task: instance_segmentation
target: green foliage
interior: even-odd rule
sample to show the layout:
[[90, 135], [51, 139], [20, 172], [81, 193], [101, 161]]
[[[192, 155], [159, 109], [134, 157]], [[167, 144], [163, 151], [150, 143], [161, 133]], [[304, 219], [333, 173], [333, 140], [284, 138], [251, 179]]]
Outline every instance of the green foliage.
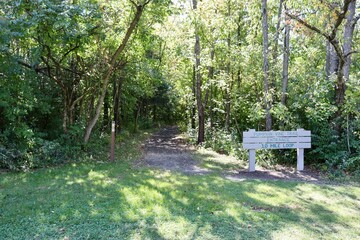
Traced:
[[206, 132], [206, 137], [207, 141], [202, 145], [206, 148], [210, 148], [219, 153], [225, 154], [227, 155], [236, 153], [237, 149], [239, 149], [239, 142], [240, 142], [235, 132], [229, 133], [225, 130], [210, 129], [212, 130]]

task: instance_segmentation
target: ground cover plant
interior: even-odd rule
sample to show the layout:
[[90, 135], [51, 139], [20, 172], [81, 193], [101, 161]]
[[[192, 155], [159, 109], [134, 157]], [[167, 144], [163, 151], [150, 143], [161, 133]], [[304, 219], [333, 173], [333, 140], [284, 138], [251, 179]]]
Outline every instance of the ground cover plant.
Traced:
[[[360, 189], [357, 185], [313, 184], [303, 182], [283, 181], [243, 180], [236, 181], [225, 179], [219, 172], [197, 175], [151, 168], [139, 165], [138, 160], [141, 153], [141, 142], [147, 135], [142, 134], [123, 142], [118, 148], [116, 163], [107, 163], [105, 158], [97, 162], [72, 164], [46, 169], [40, 169], [25, 173], [0, 173], [0, 231], [2, 239], [295, 239], [357, 239], [360, 233]], [[197, 161], [201, 161], [201, 151], [197, 156]]]

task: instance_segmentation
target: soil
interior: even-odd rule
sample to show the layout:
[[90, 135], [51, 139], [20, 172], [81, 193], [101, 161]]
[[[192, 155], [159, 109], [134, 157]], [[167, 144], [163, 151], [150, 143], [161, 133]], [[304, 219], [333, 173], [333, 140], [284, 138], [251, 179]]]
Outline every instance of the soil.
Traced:
[[166, 127], [154, 134], [146, 141], [144, 145], [145, 155], [143, 159], [143, 163], [148, 166], [172, 171], [176, 171], [188, 174], [204, 174], [210, 172], [210, 170], [204, 168], [200, 168], [197, 162], [192, 158], [191, 153], [190, 145], [187, 144], [185, 139], [180, 135], [177, 127]]
[[[192, 175], [199, 174], [207, 174], [213, 172], [210, 170], [199, 166], [199, 162], [194, 159], [191, 152], [196, 149], [192, 148], [180, 134], [178, 128], [173, 126], [164, 128], [151, 136], [144, 144], [144, 148], [145, 154], [141, 162], [146, 166], [170, 171], [174, 171]], [[224, 170], [221, 175], [227, 179], [235, 181], [241, 181], [249, 179], [274, 180], [306, 181], [307, 182], [319, 183], [323, 182], [319, 173], [305, 168], [305, 170], [300, 172], [295, 171], [294, 168], [284, 167], [279, 167], [275, 170], [257, 168], [256, 172], [248, 172], [247, 169], [240, 169], [236, 171], [229, 172]]]

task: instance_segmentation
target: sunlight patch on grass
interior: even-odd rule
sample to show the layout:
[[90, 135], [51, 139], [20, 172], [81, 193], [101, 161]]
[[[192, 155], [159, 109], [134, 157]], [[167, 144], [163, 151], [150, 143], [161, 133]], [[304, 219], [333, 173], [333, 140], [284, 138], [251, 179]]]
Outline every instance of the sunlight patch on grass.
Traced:
[[233, 156], [229, 156], [221, 154], [218, 153], [210, 149], [200, 148], [193, 154], [193, 155], [195, 159], [199, 160], [201, 167], [207, 168], [214, 171], [227, 170], [236, 170], [240, 169], [245, 168], [245, 167], [247, 163], [244, 162], [237, 159]]

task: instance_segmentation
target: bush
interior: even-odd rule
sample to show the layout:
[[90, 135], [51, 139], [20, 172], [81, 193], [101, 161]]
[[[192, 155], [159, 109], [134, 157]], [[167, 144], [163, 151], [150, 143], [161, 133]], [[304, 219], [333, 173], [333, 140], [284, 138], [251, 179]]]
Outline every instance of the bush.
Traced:
[[59, 143], [54, 141], [48, 141], [41, 139], [37, 139], [33, 146], [25, 150], [18, 150], [16, 145], [10, 147], [0, 146], [0, 167], [12, 170], [19, 171], [25, 171], [34, 168], [42, 167], [46, 166], [60, 163], [64, 162], [66, 158], [62, 149]]

